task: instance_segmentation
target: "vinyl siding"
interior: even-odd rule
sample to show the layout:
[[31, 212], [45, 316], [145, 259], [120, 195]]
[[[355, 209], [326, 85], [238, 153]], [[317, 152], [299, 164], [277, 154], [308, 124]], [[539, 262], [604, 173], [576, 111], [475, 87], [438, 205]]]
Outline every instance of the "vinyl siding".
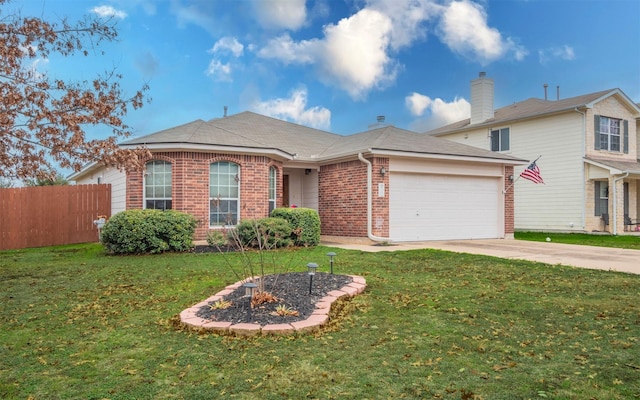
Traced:
[[[526, 121], [516, 122], [509, 125], [499, 125], [440, 137], [453, 141], [490, 150], [489, 130], [510, 127], [510, 150], [503, 153], [532, 161], [541, 156], [538, 162], [545, 184], [536, 184], [524, 179], [518, 179], [513, 187], [515, 198], [515, 230], [580, 231], [584, 229], [584, 205], [583, 140], [582, 115], [575, 112]], [[514, 176], [516, 180], [526, 166], [516, 167]]]
[[100, 183], [107, 184], [111, 184], [111, 200], [112, 204], [111, 211], [111, 215], [114, 215], [119, 212], [126, 210], [126, 174], [120, 171], [116, 168], [100, 168], [92, 173], [84, 176], [76, 181], [76, 184], [97, 184], [100, 177]]
[[[535, 184], [522, 178], [515, 184], [515, 228], [519, 230], [567, 231], [584, 230], [584, 179], [582, 115], [574, 112], [551, 117], [514, 124], [512, 131], [512, 152], [519, 157], [531, 160], [541, 156], [538, 162], [545, 184]], [[514, 171], [517, 177], [524, 168], [520, 167]]]

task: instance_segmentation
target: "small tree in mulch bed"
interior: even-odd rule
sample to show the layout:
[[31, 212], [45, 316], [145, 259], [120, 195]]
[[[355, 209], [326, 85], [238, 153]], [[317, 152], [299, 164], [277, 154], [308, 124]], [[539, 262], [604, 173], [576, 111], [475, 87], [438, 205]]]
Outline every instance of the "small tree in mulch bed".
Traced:
[[[270, 287], [270, 291], [265, 289], [266, 276], [289, 272], [298, 252], [292, 252], [289, 262], [284, 264], [276, 262], [274, 250], [291, 247], [294, 243], [294, 232], [288, 221], [282, 218], [262, 218], [264, 219], [246, 220], [242, 221], [234, 228], [228, 228], [224, 227], [211, 232], [207, 235], [207, 244], [218, 251], [226, 254], [228, 250], [233, 250], [237, 254], [233, 257], [224, 255], [225, 261], [238, 280], [244, 283], [253, 282], [258, 285], [256, 292], [250, 301], [253, 308], [266, 303], [278, 303], [281, 299], [273, 294], [274, 287]], [[292, 315], [294, 310], [289, 310]], [[238, 257], [241, 262], [237, 262]]]

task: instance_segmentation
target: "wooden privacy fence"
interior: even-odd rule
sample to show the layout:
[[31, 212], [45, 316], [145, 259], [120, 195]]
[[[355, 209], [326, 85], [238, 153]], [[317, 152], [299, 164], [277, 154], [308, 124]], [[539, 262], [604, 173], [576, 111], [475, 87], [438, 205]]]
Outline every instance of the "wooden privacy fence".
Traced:
[[111, 184], [93, 184], [91, 185], [78, 185], [50, 186], [0, 189], [0, 250], [67, 244], [91, 242], [98, 241], [98, 231], [93, 221], [98, 219], [98, 215], [110, 215], [111, 207]]

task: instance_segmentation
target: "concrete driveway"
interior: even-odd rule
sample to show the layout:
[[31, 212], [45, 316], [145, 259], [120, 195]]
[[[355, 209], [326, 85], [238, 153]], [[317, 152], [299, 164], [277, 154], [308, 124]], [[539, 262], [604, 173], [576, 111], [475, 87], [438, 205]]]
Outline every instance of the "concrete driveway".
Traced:
[[574, 245], [549, 242], [536, 242], [519, 240], [497, 239], [487, 239], [485, 240], [462, 240], [417, 242], [393, 244], [388, 246], [375, 245], [370, 243], [332, 243], [328, 241], [324, 244], [329, 246], [373, 252], [382, 251], [393, 251], [430, 248], [456, 252], [487, 255], [508, 259], [517, 259], [541, 262], [551, 264], [560, 264], [584, 268], [640, 274], [640, 250], [618, 249], [614, 248]]

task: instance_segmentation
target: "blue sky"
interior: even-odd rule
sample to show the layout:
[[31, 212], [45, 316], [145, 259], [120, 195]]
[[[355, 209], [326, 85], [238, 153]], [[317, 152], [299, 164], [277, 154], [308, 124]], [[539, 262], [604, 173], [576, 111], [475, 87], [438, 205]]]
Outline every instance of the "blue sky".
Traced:
[[[50, 20], [66, 16], [73, 21], [88, 13], [116, 19], [120, 40], [100, 47], [106, 53], [36, 61], [39, 71], [67, 79], [91, 79], [96, 74], [115, 67], [122, 74], [125, 91], [132, 94], [146, 82], [153, 102], [127, 116], [127, 122], [139, 136], [195, 120], [221, 117], [225, 105], [230, 115], [248, 110], [340, 134], [361, 133], [382, 114], [389, 124], [420, 132], [469, 117], [469, 82], [484, 70], [495, 82], [495, 108], [533, 97], [544, 98], [543, 84], [549, 84], [549, 99], [555, 99], [558, 85], [562, 99], [611, 88], [621, 88], [633, 101], [640, 102], [640, 0], [630, 0], [281, 0], [14, 0], [2, 9], [20, 8], [23, 15], [38, 15]], [[108, 131], [93, 130], [91, 136], [106, 136]]]

